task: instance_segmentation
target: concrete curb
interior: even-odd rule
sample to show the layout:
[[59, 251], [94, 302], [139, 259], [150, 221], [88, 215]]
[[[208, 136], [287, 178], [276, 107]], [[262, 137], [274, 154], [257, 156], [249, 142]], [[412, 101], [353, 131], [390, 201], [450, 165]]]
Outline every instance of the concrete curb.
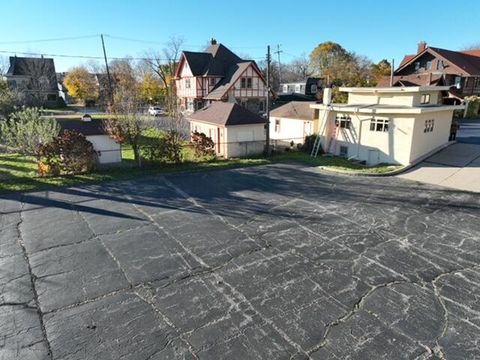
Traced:
[[340, 170], [336, 170], [322, 166], [316, 167], [322, 171], [330, 173], [351, 176], [374, 177], [383, 177], [394, 176], [405, 172], [409, 170], [421, 162], [437, 153], [442, 150], [456, 143], [458, 141], [449, 141], [449, 142], [420, 157], [415, 160], [411, 163], [400, 168], [390, 172], [380, 173], [364, 173], [356, 171]]

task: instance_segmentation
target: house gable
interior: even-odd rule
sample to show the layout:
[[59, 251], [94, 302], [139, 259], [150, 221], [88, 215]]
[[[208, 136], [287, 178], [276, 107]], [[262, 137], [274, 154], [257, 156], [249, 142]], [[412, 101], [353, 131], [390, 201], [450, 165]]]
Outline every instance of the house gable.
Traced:
[[[439, 73], [448, 74], [480, 75], [480, 58], [469, 54], [437, 48], [428, 47], [418, 54], [405, 61], [405, 58], [400, 66], [395, 72], [395, 74], [400, 76], [414, 73], [427, 72], [434, 72], [438, 71]], [[431, 67], [430, 69], [426, 66], [430, 60], [431, 62]]]

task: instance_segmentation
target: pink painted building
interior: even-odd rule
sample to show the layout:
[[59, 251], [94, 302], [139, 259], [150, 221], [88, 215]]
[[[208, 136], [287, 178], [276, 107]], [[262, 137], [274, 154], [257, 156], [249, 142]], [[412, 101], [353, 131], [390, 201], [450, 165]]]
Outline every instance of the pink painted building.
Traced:
[[184, 51], [180, 59], [175, 78], [178, 101], [180, 110], [188, 114], [200, 109], [213, 102], [218, 101], [236, 103], [255, 113], [263, 113], [265, 109], [265, 100], [267, 91], [266, 82], [255, 61], [242, 59], [227, 48], [212, 39], [211, 45], [203, 52], [194, 52]]

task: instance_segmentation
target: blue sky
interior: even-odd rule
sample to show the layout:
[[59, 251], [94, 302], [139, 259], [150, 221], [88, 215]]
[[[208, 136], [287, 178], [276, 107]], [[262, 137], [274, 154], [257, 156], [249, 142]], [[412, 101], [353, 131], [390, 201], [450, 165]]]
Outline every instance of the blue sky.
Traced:
[[[336, 41], [347, 49], [370, 58], [375, 62], [385, 58], [395, 58], [397, 65], [405, 53], [415, 53], [418, 41], [425, 40], [432, 46], [455, 49], [479, 42], [478, 17], [480, 13], [480, 1], [459, 0], [455, 1], [437, 0], [408, 1], [358, 0], [269, 1], [187, 0], [130, 1], [120, 0], [85, 0], [81, 1], [65, 0], [19, 0], [2, 2], [2, 19], [0, 23], [0, 51], [30, 52], [77, 55], [102, 56], [100, 37], [95, 37], [66, 41], [21, 43], [28, 40], [88, 36], [102, 33], [112, 36], [105, 39], [108, 55], [114, 57], [132, 56], [141, 58], [147, 50], [160, 50], [172, 34], [185, 38], [185, 50], [200, 50], [212, 36], [241, 55], [248, 55], [257, 60], [263, 58], [268, 44], [274, 47], [281, 43], [283, 51], [282, 63], [304, 53], [309, 54], [316, 45], [324, 41]], [[57, 71], [64, 71], [74, 65], [87, 62], [82, 59], [55, 57]], [[112, 37], [121, 37], [153, 42], [147, 43], [122, 40]]]

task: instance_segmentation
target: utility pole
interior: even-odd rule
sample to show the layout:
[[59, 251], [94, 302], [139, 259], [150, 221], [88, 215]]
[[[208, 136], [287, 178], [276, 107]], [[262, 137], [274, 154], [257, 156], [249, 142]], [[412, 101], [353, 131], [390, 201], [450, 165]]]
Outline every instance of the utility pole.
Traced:
[[268, 157], [271, 154], [270, 143], [270, 92], [271, 88], [270, 83], [270, 73], [271, 57], [270, 46], [267, 46], [267, 59], [266, 57], [267, 62], [266, 77], [267, 84], [266, 105], [266, 139], [265, 152]]
[[278, 65], [279, 81], [280, 85], [282, 83], [282, 79], [281, 64], [280, 55], [283, 51], [284, 50], [280, 50], [281, 44], [277, 44], [277, 51], [275, 53], [277, 54], [278, 58]]
[[394, 61], [395, 61], [393, 57], [392, 60], [391, 64], [390, 81], [390, 87], [393, 87], [394, 73]]
[[101, 38], [104, 56], [106, 68], [107, 76], [108, 77], [109, 89], [111, 104], [113, 104], [114, 100], [113, 93], [113, 89], [112, 82], [110, 74], [108, 62], [105, 47], [103, 34], [100, 34]]

